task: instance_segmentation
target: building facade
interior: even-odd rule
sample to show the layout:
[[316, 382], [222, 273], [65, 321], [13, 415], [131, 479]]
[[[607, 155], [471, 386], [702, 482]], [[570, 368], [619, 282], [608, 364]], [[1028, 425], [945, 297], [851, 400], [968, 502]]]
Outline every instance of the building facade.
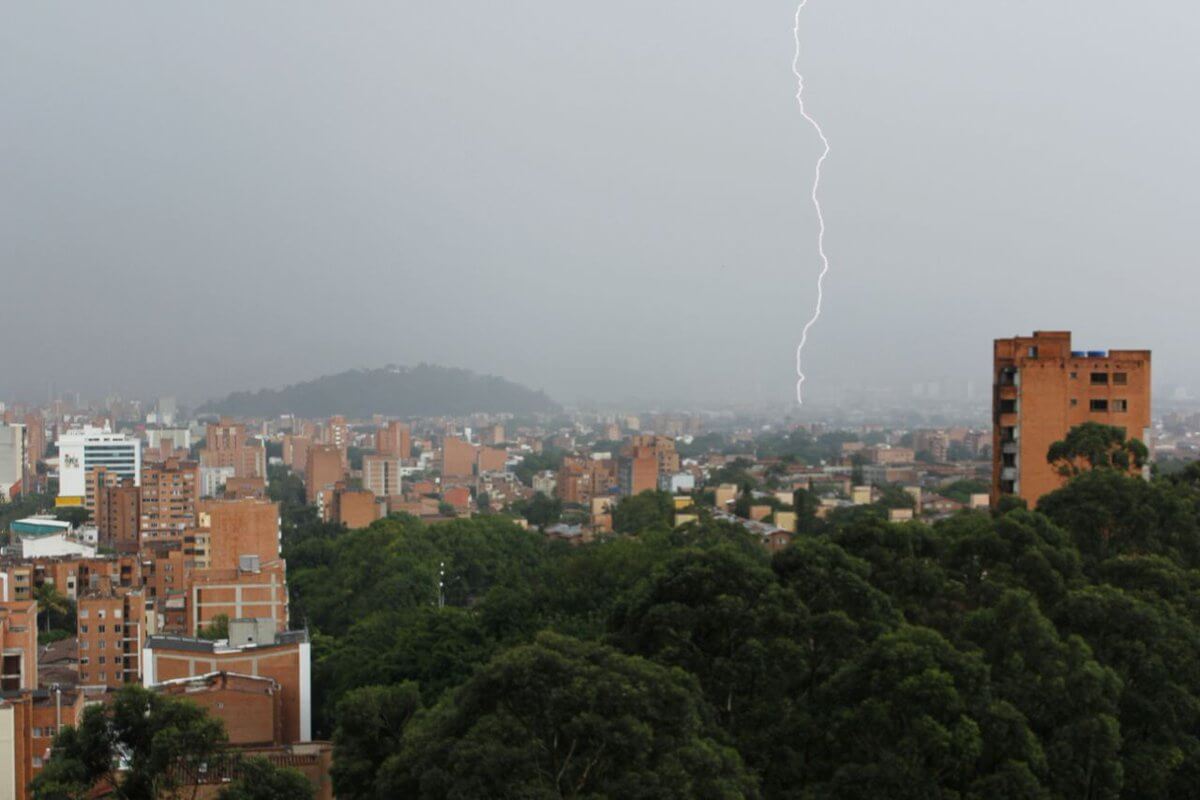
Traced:
[[86, 426], [65, 432], [57, 442], [59, 453], [59, 490], [57, 504], [61, 506], [84, 506], [94, 511], [95, 503], [89, 473], [102, 467], [112, 474], [140, 486], [141, 474], [141, 440], [121, 433], [113, 433], [110, 429]]
[[1046, 458], [1052, 443], [1064, 439], [1072, 428], [1090, 421], [1122, 428], [1128, 438], [1137, 438], [1149, 445], [1151, 418], [1151, 352], [1146, 350], [1073, 351], [1070, 332], [1038, 332], [1030, 336], [996, 340], [994, 345], [992, 505], [1007, 495], [1023, 498], [1031, 507], [1044, 495], [1059, 488], [1065, 480]]

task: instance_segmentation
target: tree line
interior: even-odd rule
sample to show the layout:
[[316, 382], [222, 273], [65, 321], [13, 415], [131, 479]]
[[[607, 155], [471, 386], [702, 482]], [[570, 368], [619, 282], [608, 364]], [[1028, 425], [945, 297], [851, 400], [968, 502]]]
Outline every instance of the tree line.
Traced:
[[503, 796], [553, 797], [1042, 798], [1167, 798], [1193, 795], [1200, 760], [1200, 466], [1148, 482], [1130, 476], [1111, 458], [1108, 466], [1082, 471], [1032, 511], [1015, 506], [998, 515], [970, 511], [939, 522], [890, 524], [877, 509], [837, 516], [772, 558], [737, 526], [707, 518], [674, 531], [653, 513], [638, 532], [580, 546], [548, 541], [497, 516], [426, 525], [411, 517], [392, 517], [359, 531], [294, 528], [286, 543], [295, 613], [308, 622], [314, 638], [316, 725], [335, 740], [335, 789], [344, 798]]

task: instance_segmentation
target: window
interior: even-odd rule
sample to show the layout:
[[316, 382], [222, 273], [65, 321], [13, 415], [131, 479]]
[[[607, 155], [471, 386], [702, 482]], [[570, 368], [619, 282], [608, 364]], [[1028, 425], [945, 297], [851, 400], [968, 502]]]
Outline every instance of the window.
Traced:
[[1108, 385], [1108, 373], [1104, 372], [1092, 372], [1090, 375], [1090, 383], [1093, 385]]
[[1073, 371], [1069, 372], [1069, 377], [1072, 381], [1073, 380], [1077, 379], [1077, 372]]
[[1114, 385], [1127, 385], [1128, 382], [1127, 377], [1127, 373], [1123, 372], [1115, 372], [1112, 376], [1112, 381]]
[[1038, 348], [1035, 346], [1029, 346], [1027, 352], [1027, 356], [1030, 358], [1038, 358]]
[[1078, 399], [1076, 398], [1071, 398], [1070, 401], [1070, 407], [1076, 407], [1078, 404]]
[[1114, 412], [1122, 413], [1127, 411], [1127, 400], [1123, 399], [1115, 399], [1112, 401], [1111, 410]]
[[81, 633], [87, 634], [89, 630], [87, 625], [80, 625], [79, 628]]
[[1000, 413], [1007, 414], [1016, 413], [1017, 409], [1017, 401], [1014, 399], [1001, 399], [1000, 404]]
[[1108, 412], [1108, 401], [1104, 399], [1092, 399], [1090, 402], [1090, 411], [1095, 412]]

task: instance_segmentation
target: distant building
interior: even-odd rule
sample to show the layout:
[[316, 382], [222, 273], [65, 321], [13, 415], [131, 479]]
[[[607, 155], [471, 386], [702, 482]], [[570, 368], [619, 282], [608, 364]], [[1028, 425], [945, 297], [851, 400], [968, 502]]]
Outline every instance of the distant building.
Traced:
[[398, 421], [391, 421], [386, 426], [379, 428], [376, 434], [376, 450], [379, 455], [403, 459], [411, 459], [411, 430], [408, 424]]
[[335, 445], [313, 445], [308, 448], [305, 476], [306, 496], [309, 503], [316, 503], [320, 494], [325, 491], [330, 491], [345, 478], [340, 450]]
[[[96, 542], [93, 536], [90, 540], [79, 532], [72, 530], [69, 523], [59, 521], [51, 517], [32, 517], [12, 522], [9, 529], [16, 540], [16, 551], [22, 559], [69, 557], [93, 557], [96, 553]], [[86, 529], [86, 532], [95, 533], [94, 529]]]
[[20, 424], [2, 424], [0, 428], [0, 502], [11, 501], [16, 491], [21, 489], [23, 480], [27, 469], [27, 439], [25, 426]]
[[402, 494], [402, 475], [403, 469], [401, 457], [388, 454], [368, 454], [363, 456], [362, 477], [363, 487], [379, 497], [397, 496]]
[[350, 529], [358, 529], [366, 527], [384, 515], [384, 507], [378, 502], [375, 493], [365, 489], [353, 489], [339, 486], [333, 490], [332, 512], [331, 517], [333, 521], [343, 525]]
[[[97, 530], [99, 545], [123, 553], [137, 553], [141, 544], [141, 488], [135, 485], [132, 480], [125, 479], [114, 485], [104, 481], [94, 488], [95, 506], [93, 517]], [[103, 473], [92, 473], [97, 476]]]
[[200, 498], [200, 470], [196, 463], [171, 458], [160, 464], [148, 465], [143, 468], [140, 501], [141, 508], [140, 535], [143, 540], [180, 539], [185, 530], [196, 527], [196, 505]]
[[554, 497], [556, 489], [556, 473], [548, 470], [533, 475], [532, 480], [532, 488], [535, 493], [539, 492], [549, 497]]
[[476, 447], [466, 440], [452, 436], [448, 436], [443, 439], [442, 470], [443, 479], [460, 479], [472, 477], [475, 471], [476, 455]]
[[209, 424], [206, 429], [205, 446], [200, 452], [200, 463], [202, 467], [232, 467], [236, 476], [243, 477], [267, 477], [265, 447], [262, 441], [248, 439], [244, 425], [223, 417], [218, 423]]
[[191, 431], [187, 428], [180, 428], [160, 427], [158, 428], [147, 428], [146, 435], [148, 448], [152, 450], [160, 450], [165, 446], [173, 450], [187, 450], [191, 448]]
[[655, 490], [658, 486], [658, 462], [655, 453], [636, 448], [632, 452], [618, 459], [617, 465], [619, 486], [622, 496], [634, 496], [644, 491]]
[[1070, 332], [1037, 332], [1032, 335], [994, 341], [993, 446], [992, 503], [1005, 496], [1018, 496], [1032, 506], [1044, 495], [1060, 487], [1065, 480], [1046, 459], [1051, 444], [1065, 438], [1072, 428], [1090, 421], [1123, 428], [1128, 438], [1138, 438], [1149, 446], [1151, 418], [1151, 353], [1147, 350], [1073, 351]]
[[690, 493], [695, 489], [695, 476], [687, 472], [678, 472], [671, 474], [661, 474], [659, 489], [675, 494]]
[[79, 644], [79, 669], [80, 685], [86, 689], [118, 688], [125, 683], [136, 683], [141, 677], [141, 653], [147, 632], [144, 595], [141, 590], [113, 586], [110, 581], [94, 576], [87, 590], [79, 595], [77, 602], [77, 633]]
[[121, 433], [114, 433], [108, 428], [85, 427], [68, 430], [58, 439], [59, 459], [59, 489], [57, 504], [61, 506], [82, 506], [94, 511], [95, 501], [88, 478], [89, 473], [101, 467], [120, 478], [132, 480], [135, 485], [141, 485], [141, 440]]
[[279, 506], [273, 502], [251, 499], [233, 500], [203, 500], [198, 503], [198, 528], [193, 532], [195, 565], [199, 569], [238, 569], [243, 556], [256, 556], [262, 564], [280, 559]]
[[313, 443], [311, 437], [295, 434], [285, 434], [282, 443], [282, 458], [285, 464], [295, 473], [303, 475], [307, 467], [308, 450]]

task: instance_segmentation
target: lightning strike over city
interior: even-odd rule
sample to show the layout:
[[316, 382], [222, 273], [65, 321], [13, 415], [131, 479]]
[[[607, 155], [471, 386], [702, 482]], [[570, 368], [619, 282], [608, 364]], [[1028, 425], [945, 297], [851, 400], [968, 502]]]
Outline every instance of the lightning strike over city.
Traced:
[[798, 404], [803, 404], [803, 385], [806, 379], [803, 369], [803, 353], [810, 331], [819, 319], [822, 311], [824, 279], [829, 270], [829, 260], [824, 248], [826, 225], [819, 197], [819, 191], [823, 166], [830, 152], [829, 142], [820, 125], [808, 112], [804, 101], [805, 78], [799, 67], [801, 52], [800, 27], [801, 15], [809, 0], [802, 0], [796, 8], [793, 28], [795, 47], [792, 68], [797, 84], [796, 100], [802, 116], [815, 129], [823, 148], [816, 162], [811, 197], [818, 221], [818, 251], [821, 267], [817, 280], [817, 297], [814, 312], [804, 326], [796, 352], [796, 366], [798, 378], [796, 386]]

